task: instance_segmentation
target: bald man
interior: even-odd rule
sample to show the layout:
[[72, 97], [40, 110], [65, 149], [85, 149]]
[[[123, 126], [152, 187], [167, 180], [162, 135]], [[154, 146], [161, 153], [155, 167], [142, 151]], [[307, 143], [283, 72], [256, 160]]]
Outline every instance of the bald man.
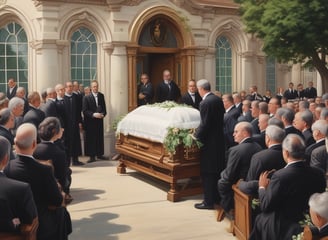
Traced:
[[26, 183], [7, 178], [3, 171], [9, 160], [9, 152], [11, 145], [8, 140], [1, 136], [0, 137], [0, 201], [0, 210], [1, 214], [0, 221], [0, 232], [18, 232], [20, 224], [31, 224], [33, 219], [37, 216], [37, 212], [30, 186]]
[[64, 216], [69, 216], [67, 210], [63, 207], [63, 197], [59, 189], [51, 167], [40, 163], [33, 158], [32, 156], [37, 144], [37, 132], [35, 126], [29, 123], [24, 123], [17, 130], [15, 141], [16, 151], [18, 157], [15, 159], [10, 161], [4, 171], [6, 175], [10, 178], [30, 184], [37, 209], [39, 216], [39, 226], [37, 234], [37, 240], [51, 240], [66, 239], [68, 235], [72, 230], [65, 227], [71, 225], [70, 221]]

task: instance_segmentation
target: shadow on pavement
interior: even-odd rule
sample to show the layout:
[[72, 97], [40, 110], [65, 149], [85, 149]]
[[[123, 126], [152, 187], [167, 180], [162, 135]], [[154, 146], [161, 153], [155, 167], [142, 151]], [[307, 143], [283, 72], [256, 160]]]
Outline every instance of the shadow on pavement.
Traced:
[[131, 227], [127, 225], [122, 225], [110, 222], [110, 220], [120, 217], [118, 214], [110, 213], [97, 213], [90, 215], [90, 217], [72, 221], [73, 227], [73, 233], [69, 237], [70, 240], [114, 240], [118, 239], [117, 234], [130, 231]]
[[73, 187], [70, 191], [70, 193], [74, 199], [70, 205], [73, 205], [82, 202], [93, 201], [99, 199], [100, 197], [96, 196], [105, 193], [105, 191], [104, 190], [92, 189], [74, 188]]

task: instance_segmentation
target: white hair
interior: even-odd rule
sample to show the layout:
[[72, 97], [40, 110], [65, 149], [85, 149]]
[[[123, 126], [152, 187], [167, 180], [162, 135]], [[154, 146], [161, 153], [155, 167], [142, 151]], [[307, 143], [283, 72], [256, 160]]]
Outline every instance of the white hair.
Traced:
[[315, 193], [310, 197], [309, 201], [309, 205], [312, 211], [313, 211], [323, 218], [327, 220], [328, 222], [328, 192], [324, 192], [322, 193]]
[[280, 127], [274, 125], [270, 125], [266, 128], [265, 133], [270, 139], [279, 143], [282, 143], [285, 137], [285, 130], [280, 128]]
[[8, 106], [8, 107], [10, 110], [11, 111], [19, 105], [23, 105], [24, 107], [24, 100], [18, 97], [12, 97], [14, 98], [10, 99]]
[[317, 120], [314, 124], [313, 122], [312, 128], [311, 126], [312, 131], [317, 130], [322, 134], [325, 136], [327, 136], [328, 132], [328, 125], [326, 120]]
[[207, 91], [210, 91], [211, 89], [211, 87], [209, 81], [205, 79], [201, 79], [197, 81], [197, 87], [200, 87]]

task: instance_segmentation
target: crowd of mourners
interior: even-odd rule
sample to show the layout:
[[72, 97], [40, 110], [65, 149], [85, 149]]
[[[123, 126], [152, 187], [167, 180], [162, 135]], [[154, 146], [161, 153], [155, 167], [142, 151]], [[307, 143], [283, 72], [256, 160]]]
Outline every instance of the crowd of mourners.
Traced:
[[200, 203], [194, 204], [196, 209], [217, 209], [219, 222], [226, 217], [231, 220], [235, 218], [233, 185], [237, 186], [240, 190], [256, 199], [252, 213], [252, 229], [250, 239], [266, 240], [291, 239], [301, 235], [304, 226], [299, 221], [306, 222], [307, 216], [311, 216], [313, 225], [310, 229], [315, 237], [320, 238], [328, 235], [328, 193], [326, 192], [327, 152], [326, 140], [328, 135], [328, 93], [319, 96], [311, 81], [305, 89], [299, 83], [295, 89], [293, 83], [289, 83], [288, 89], [279, 88], [275, 95], [268, 91], [262, 96], [258, 92], [256, 86], [251, 86], [248, 92], [243, 91], [226, 94], [211, 91], [210, 83], [205, 79], [188, 81], [188, 91], [182, 95], [177, 85], [171, 78], [169, 70], [164, 70], [163, 75], [163, 80], [154, 90], [147, 74], [142, 74], [138, 95], [138, 105], [169, 100], [189, 105], [200, 110], [201, 123], [192, 137], [202, 142], [203, 146], [200, 151], [200, 169], [204, 192], [204, 200]]
[[89, 86], [84, 88], [76, 81], [50, 87], [41, 93], [34, 91], [27, 94], [23, 87], [18, 86], [14, 78], [9, 78], [8, 83], [7, 93], [0, 92], [0, 232], [20, 232], [20, 226], [38, 221], [37, 240], [62, 240], [67, 239], [72, 230], [70, 215], [66, 207], [73, 199], [70, 194], [71, 176], [72, 171], [70, 167], [85, 165], [78, 159], [82, 154], [81, 135], [84, 139], [84, 155], [89, 156], [88, 164], [97, 160], [109, 160], [104, 156], [103, 119], [106, 114], [104, 95], [98, 91], [98, 82], [93, 80]]
[[[259, 200], [258, 205], [253, 212], [251, 239], [290, 239], [304, 230], [299, 221], [304, 220], [306, 214], [310, 214], [313, 224], [311, 231], [319, 238], [328, 235], [328, 194], [326, 190], [328, 118], [328, 93], [319, 96], [311, 81], [305, 90], [300, 83], [295, 90], [292, 82], [284, 92], [281, 88], [273, 96], [269, 90], [262, 97], [257, 91], [257, 86], [250, 87], [249, 92], [243, 91], [230, 94], [212, 93], [209, 82], [204, 79], [197, 81], [191, 79], [188, 83], [188, 91], [182, 95], [178, 86], [172, 81], [169, 70], [164, 70], [163, 81], [158, 85], [155, 95], [147, 74], [142, 74], [138, 92], [138, 105], [169, 100], [187, 104], [200, 110], [201, 124], [192, 137], [204, 143], [201, 149], [201, 174], [204, 190], [204, 201], [194, 205], [198, 209], [218, 209], [218, 220], [225, 218], [234, 219], [234, 192], [231, 186], [236, 185], [241, 191]], [[104, 158], [103, 119], [107, 113], [103, 94], [98, 91], [98, 82], [92, 81], [90, 87], [82, 88], [77, 81], [57, 85], [53, 88], [47, 88], [44, 93], [32, 92], [27, 94], [24, 88], [18, 86], [12, 77], [8, 82], [7, 93], [0, 93], [0, 232], [18, 232], [21, 224], [30, 224], [37, 218], [39, 223], [37, 239], [57, 240], [67, 239], [72, 230], [70, 216], [66, 206], [73, 200], [70, 194], [71, 174], [71, 165], [79, 166], [84, 164], [78, 158], [82, 152], [80, 137], [81, 129], [85, 132], [85, 155], [90, 156], [89, 163]]]

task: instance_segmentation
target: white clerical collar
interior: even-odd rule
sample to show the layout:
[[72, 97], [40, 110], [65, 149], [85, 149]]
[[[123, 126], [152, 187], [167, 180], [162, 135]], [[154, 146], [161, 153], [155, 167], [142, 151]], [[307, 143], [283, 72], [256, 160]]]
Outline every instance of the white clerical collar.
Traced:
[[65, 96], [70, 97], [73, 95], [71, 94], [65, 93]]
[[202, 99], [205, 100], [205, 98], [212, 92], [207, 92], [203, 97]]

